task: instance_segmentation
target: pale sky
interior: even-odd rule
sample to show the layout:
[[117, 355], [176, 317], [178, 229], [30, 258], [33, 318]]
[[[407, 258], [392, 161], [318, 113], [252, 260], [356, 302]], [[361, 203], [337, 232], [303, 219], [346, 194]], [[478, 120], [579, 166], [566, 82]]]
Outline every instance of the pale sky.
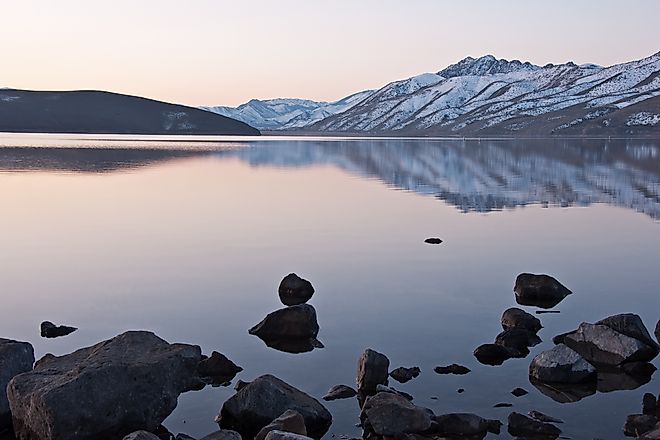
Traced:
[[49, 90], [96, 89], [126, 93], [191, 105], [237, 105], [252, 98], [294, 97], [332, 101], [358, 91], [380, 87], [389, 82], [426, 72], [435, 72], [467, 56], [477, 57], [487, 54], [539, 64], [570, 62], [609, 65], [641, 58], [660, 51], [660, 1], [656, 0], [499, 0], [408, 0], [404, 1], [374, 0], [106, 0], [0, 0], [0, 38], [1, 44], [0, 87]]

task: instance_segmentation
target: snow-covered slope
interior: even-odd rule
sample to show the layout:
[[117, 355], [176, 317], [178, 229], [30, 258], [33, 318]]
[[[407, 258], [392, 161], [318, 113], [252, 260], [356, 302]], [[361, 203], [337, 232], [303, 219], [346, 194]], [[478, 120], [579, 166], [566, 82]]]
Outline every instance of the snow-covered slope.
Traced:
[[577, 65], [571, 62], [558, 65], [537, 66], [527, 62], [499, 60], [490, 55], [475, 59], [469, 57], [436, 73], [429, 73], [391, 83], [372, 93], [344, 112], [330, 116], [309, 127], [315, 131], [450, 135], [524, 134], [529, 135], [596, 134], [621, 134], [658, 133], [660, 114], [660, 52], [647, 58], [605, 68], [591, 64]]
[[299, 99], [281, 99], [262, 100], [254, 99], [237, 107], [218, 106], [214, 107], [202, 107], [202, 109], [242, 121], [256, 128], [266, 130], [279, 130], [300, 128], [305, 127], [331, 116], [347, 110], [357, 104], [373, 91], [363, 91], [334, 102], [321, 102]]

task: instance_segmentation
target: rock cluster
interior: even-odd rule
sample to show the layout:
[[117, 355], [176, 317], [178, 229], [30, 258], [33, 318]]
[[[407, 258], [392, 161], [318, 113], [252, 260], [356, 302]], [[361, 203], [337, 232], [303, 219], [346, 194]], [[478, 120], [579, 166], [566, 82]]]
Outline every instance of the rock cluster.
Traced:
[[518, 308], [511, 308], [504, 311], [501, 320], [503, 331], [496, 338], [494, 343], [490, 344], [484, 344], [476, 348], [473, 354], [479, 362], [488, 365], [500, 365], [505, 361], [512, 358], [521, 358], [526, 357], [529, 353], [529, 348], [541, 343], [541, 339], [536, 334], [542, 327], [540, 321], [532, 315]]

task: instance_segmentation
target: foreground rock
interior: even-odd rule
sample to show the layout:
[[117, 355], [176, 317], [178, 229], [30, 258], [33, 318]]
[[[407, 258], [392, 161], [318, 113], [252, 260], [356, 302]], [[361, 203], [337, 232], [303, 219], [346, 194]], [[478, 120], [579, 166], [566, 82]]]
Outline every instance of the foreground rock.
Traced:
[[655, 350], [656, 356], [660, 347], [651, 336], [648, 330], [645, 326], [640, 316], [630, 313], [624, 314], [614, 315], [606, 318], [595, 323], [597, 325], [604, 325], [619, 333], [638, 340]]
[[561, 430], [554, 425], [536, 420], [519, 413], [513, 412], [508, 416], [508, 433], [515, 437], [533, 438], [556, 439], [561, 434]]
[[34, 362], [34, 351], [32, 345], [26, 342], [22, 342], [0, 338], [0, 432], [9, 427], [11, 423], [11, 417], [9, 403], [6, 392], [7, 385], [14, 376], [32, 370]]
[[137, 431], [127, 435], [122, 439], [124, 440], [160, 440], [159, 437], [154, 434], [147, 431], [146, 431], [140, 430], [142, 431]]
[[199, 440], [242, 440], [241, 435], [235, 431], [229, 430], [220, 430], [202, 437], [203, 438]]
[[239, 372], [244, 371], [242, 367], [238, 366], [224, 355], [216, 351], [213, 351], [211, 356], [201, 361], [198, 366], [198, 374], [205, 382], [213, 384], [224, 384], [230, 382]]
[[47, 440], [59, 439], [88, 440], [103, 438], [119, 438], [138, 429], [154, 431], [175, 408], [180, 393], [199, 387], [197, 367], [201, 359], [201, 347], [184, 344], [170, 344], [150, 332], [130, 331], [108, 340], [63, 356], [46, 355], [36, 363], [33, 371], [16, 376], [9, 384], [7, 391], [17, 438]]
[[304, 436], [306, 436], [307, 432], [304, 419], [302, 415], [296, 411], [292, 410], [286, 410], [283, 414], [278, 417], [259, 431], [254, 440], [264, 440], [269, 432], [274, 431], [279, 431], [297, 434]]
[[438, 366], [434, 368], [434, 372], [438, 374], [446, 374], [463, 375], [467, 374], [472, 371], [464, 366], [457, 364], [452, 364], [448, 366]]
[[326, 433], [332, 422], [332, 416], [322, 404], [315, 399], [272, 375], [263, 375], [244, 386], [233, 396], [225, 402], [217, 419], [223, 429], [234, 429], [246, 438], [252, 438], [265, 426], [288, 410], [293, 410], [297, 412], [303, 417], [308, 434], [314, 438], [320, 438]]
[[367, 349], [361, 356], [358, 362], [357, 381], [358, 392], [366, 394], [375, 394], [377, 385], [388, 385], [389, 367], [389, 360], [386, 356], [371, 349]]
[[451, 438], [467, 438], [471, 439], [476, 438], [482, 439], [489, 433], [499, 435], [501, 430], [502, 423], [498, 420], [493, 420], [485, 419], [477, 415], [468, 413], [454, 413], [435, 416], [433, 418], [433, 425], [430, 431], [435, 435]]
[[516, 279], [514, 289], [517, 303], [522, 305], [535, 306], [546, 309], [550, 309], [560, 303], [564, 298], [573, 293], [553, 277], [546, 275], [539, 275], [527, 273], [521, 273]]
[[509, 308], [502, 313], [501, 323], [504, 330], [514, 329], [514, 328], [527, 330], [535, 334], [542, 328], [541, 321], [532, 315], [518, 308]]
[[538, 354], [532, 361], [529, 368], [529, 376], [537, 380], [546, 383], [578, 383], [592, 380], [596, 381], [596, 369], [579, 354], [565, 345], [561, 344], [551, 349]]
[[323, 396], [323, 400], [327, 401], [331, 401], [335, 400], [355, 397], [357, 395], [357, 391], [350, 387], [345, 385], [335, 385], [329, 390], [325, 396]]
[[395, 436], [407, 433], [419, 433], [428, 430], [431, 426], [431, 415], [428, 410], [418, 407], [403, 397], [395, 393], [381, 392], [368, 398], [364, 404], [361, 414], [362, 425], [366, 432], [373, 432], [381, 436]]
[[652, 360], [658, 353], [657, 349], [648, 345], [642, 341], [620, 333], [605, 325], [597, 324], [581, 323], [577, 330], [567, 335], [563, 339], [564, 344], [580, 354], [589, 362], [593, 364], [610, 365], [619, 365], [628, 362], [644, 362]]
[[290, 306], [306, 303], [313, 295], [315, 291], [311, 283], [295, 274], [296, 273], [291, 273], [282, 280], [279, 286], [278, 291], [281, 302], [285, 305]]
[[498, 344], [483, 344], [475, 349], [473, 354], [480, 363], [493, 366], [501, 365], [505, 361], [512, 358], [513, 356], [510, 350], [503, 346]]
[[65, 336], [76, 331], [78, 329], [75, 327], [66, 326], [62, 325], [58, 326], [49, 321], [43, 321], [40, 326], [40, 333], [42, 337], [47, 338], [55, 338]]
[[391, 377], [395, 380], [400, 383], [405, 383], [419, 376], [421, 372], [420, 367], [413, 367], [409, 368], [403, 367], [399, 367], [390, 372], [389, 375]]

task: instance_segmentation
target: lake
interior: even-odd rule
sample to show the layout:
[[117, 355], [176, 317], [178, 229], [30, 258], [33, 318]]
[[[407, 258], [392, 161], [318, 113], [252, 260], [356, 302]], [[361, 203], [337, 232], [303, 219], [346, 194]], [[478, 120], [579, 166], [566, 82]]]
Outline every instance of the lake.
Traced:
[[[660, 315], [660, 144], [653, 141], [613, 140], [483, 140], [319, 138], [235, 138], [5, 135], [0, 138], [0, 295], [0, 336], [32, 342], [38, 359], [45, 353], [64, 354], [131, 329], [148, 329], [170, 342], [198, 343], [206, 354], [217, 349], [245, 369], [236, 378], [247, 381], [269, 372], [319, 399], [335, 384], [355, 385], [357, 360], [366, 347], [388, 355], [391, 367], [419, 366], [423, 373], [409, 383], [392, 385], [415, 396], [415, 403], [440, 413], [470, 412], [504, 421], [511, 410], [526, 413], [533, 408], [563, 419], [563, 434], [573, 438], [621, 438], [626, 415], [640, 413], [643, 393], [660, 391], [660, 377], [631, 390], [605, 390], [566, 405], [555, 401], [530, 384], [527, 372], [532, 356], [553, 346], [552, 336], [617, 313], [638, 313], [652, 332]], [[549, 273], [573, 291], [557, 308], [562, 313], [540, 315], [542, 341], [526, 359], [513, 359], [496, 368], [479, 364], [471, 353], [479, 345], [491, 342], [500, 331], [501, 312], [516, 305], [512, 287], [520, 272]], [[311, 281], [317, 291], [310, 302], [317, 310], [323, 347], [301, 355], [276, 351], [246, 332], [268, 313], [281, 307], [277, 292], [280, 280], [291, 271]], [[233, 387], [211, 387], [182, 395], [177, 408], [164, 424], [172, 431], [201, 437], [218, 428], [213, 421], [224, 401], [234, 393]], [[359, 436], [357, 399], [324, 403], [335, 419], [327, 436]], [[39, 323], [44, 319], [81, 328], [65, 338], [50, 340], [39, 338]], [[432, 368], [453, 363], [463, 364], [473, 370], [466, 376], [440, 376]], [[515, 399], [509, 392], [518, 386], [531, 393]], [[441, 237], [441, 245], [424, 244], [427, 237]], [[498, 402], [513, 403], [513, 408], [492, 408]]]

